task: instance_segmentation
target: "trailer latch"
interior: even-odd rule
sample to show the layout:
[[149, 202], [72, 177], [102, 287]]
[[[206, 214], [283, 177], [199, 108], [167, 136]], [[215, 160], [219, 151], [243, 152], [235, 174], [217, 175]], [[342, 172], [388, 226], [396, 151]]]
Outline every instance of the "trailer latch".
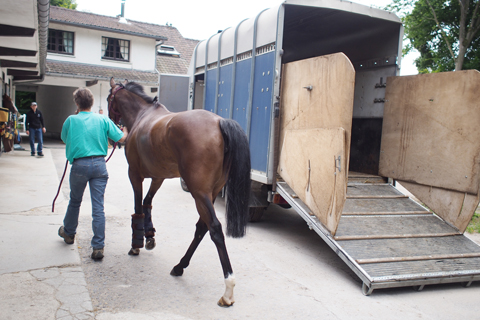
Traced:
[[380, 77], [380, 82], [376, 84], [375, 83], [375, 88], [386, 88], [387, 84], [383, 82], [383, 77]]
[[279, 103], [278, 101], [274, 103], [274, 116], [275, 118], [279, 118]]

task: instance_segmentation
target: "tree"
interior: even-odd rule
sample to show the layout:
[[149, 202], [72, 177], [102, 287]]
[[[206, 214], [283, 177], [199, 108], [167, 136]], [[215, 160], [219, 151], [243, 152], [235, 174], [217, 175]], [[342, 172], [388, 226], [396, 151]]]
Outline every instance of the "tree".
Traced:
[[53, 6], [61, 7], [69, 9], [76, 9], [77, 5], [75, 0], [50, 0], [50, 5]]
[[420, 56], [416, 61], [416, 66], [420, 73], [435, 72], [469, 69], [480, 69], [480, 0], [417, 0], [393, 0], [392, 4], [387, 6], [387, 10], [396, 11], [402, 16], [405, 28], [405, 35], [411, 43], [404, 48], [404, 55], [414, 48], [419, 51]]
[[36, 98], [36, 93], [32, 92], [16, 91], [15, 98], [15, 104], [18, 110], [21, 114], [24, 114], [28, 112], [31, 108], [30, 109], [31, 102], [34, 102]]

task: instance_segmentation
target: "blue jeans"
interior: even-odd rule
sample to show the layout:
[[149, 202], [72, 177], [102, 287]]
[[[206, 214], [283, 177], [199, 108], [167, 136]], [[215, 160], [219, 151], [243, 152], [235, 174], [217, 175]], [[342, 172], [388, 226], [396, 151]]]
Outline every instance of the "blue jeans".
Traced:
[[77, 159], [73, 162], [70, 174], [70, 200], [64, 220], [64, 229], [66, 234], [70, 236], [75, 236], [77, 227], [80, 207], [87, 182], [89, 183], [92, 206], [92, 228], [94, 236], [91, 241], [91, 246], [95, 249], [100, 249], [104, 247], [105, 233], [104, 193], [108, 179], [108, 174], [104, 157], [88, 157], [86, 158]]
[[29, 128], [29, 136], [31, 151], [32, 154], [35, 154], [35, 138], [37, 138], [38, 145], [37, 146], [37, 151], [38, 153], [42, 153], [43, 149], [43, 133], [42, 128], [37, 129], [33, 128]]

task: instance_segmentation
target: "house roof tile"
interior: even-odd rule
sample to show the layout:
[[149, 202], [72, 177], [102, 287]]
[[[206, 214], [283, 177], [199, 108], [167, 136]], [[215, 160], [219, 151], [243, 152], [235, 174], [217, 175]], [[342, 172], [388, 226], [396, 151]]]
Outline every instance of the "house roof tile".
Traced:
[[112, 77], [119, 81], [122, 81], [126, 79], [140, 83], [153, 86], [157, 85], [158, 81], [158, 73], [146, 71], [127, 69], [122, 68], [104, 67], [96, 65], [51, 60], [47, 60], [46, 65], [46, 74], [50, 76], [64, 76], [78, 78], [82, 78], [88, 80], [96, 79], [103, 80], [108, 80]]

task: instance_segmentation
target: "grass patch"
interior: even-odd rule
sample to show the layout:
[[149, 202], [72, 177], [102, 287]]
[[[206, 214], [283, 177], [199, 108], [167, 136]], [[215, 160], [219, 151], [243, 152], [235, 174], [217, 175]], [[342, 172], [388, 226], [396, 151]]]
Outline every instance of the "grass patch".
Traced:
[[469, 233], [480, 233], [480, 210], [478, 209], [477, 209], [472, 218], [472, 219], [467, 227], [466, 231]]

